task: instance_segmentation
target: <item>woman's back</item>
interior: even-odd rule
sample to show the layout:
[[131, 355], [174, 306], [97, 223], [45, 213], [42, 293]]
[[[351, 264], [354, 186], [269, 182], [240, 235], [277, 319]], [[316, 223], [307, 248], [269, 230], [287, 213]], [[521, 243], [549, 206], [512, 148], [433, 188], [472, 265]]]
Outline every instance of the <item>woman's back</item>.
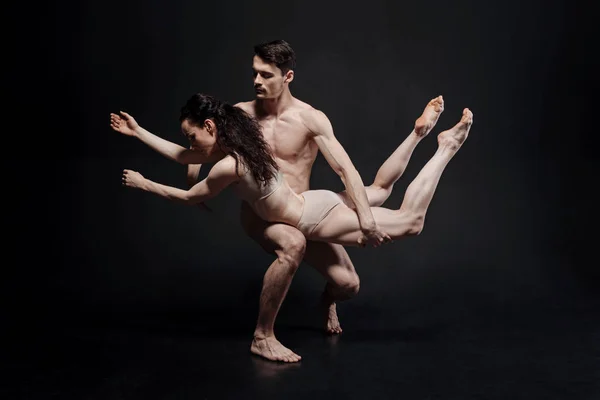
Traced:
[[295, 226], [300, 219], [303, 209], [303, 199], [291, 189], [281, 172], [277, 170], [273, 179], [263, 185], [259, 184], [247, 168], [240, 163], [240, 178], [238, 182], [233, 185], [233, 189], [237, 196], [248, 203], [252, 207], [256, 214], [266, 221], [271, 222], [280, 222], [290, 224]]

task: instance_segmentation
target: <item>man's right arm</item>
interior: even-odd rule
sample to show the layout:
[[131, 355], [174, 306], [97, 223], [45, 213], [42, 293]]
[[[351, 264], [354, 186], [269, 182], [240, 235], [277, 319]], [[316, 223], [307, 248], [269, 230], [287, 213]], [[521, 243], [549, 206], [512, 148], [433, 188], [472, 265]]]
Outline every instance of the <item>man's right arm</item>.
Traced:
[[363, 245], [368, 241], [376, 246], [389, 240], [389, 235], [381, 231], [374, 218], [368, 200], [363, 182], [359, 174], [346, 151], [334, 135], [332, 126], [328, 118], [320, 111], [313, 109], [302, 113], [302, 121], [311, 133], [314, 141], [318, 146], [325, 159], [332, 168], [340, 177], [355, 208], [364, 237], [359, 238], [359, 244]]

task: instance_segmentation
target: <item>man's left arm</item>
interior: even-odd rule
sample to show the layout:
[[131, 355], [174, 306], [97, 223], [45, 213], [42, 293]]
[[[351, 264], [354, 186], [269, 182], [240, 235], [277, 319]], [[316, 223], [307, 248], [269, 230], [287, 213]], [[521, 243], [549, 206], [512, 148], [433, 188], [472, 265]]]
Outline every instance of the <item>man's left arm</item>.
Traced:
[[303, 113], [302, 118], [303, 122], [313, 135], [313, 139], [317, 145], [330, 166], [340, 177], [352, 202], [354, 203], [359, 220], [361, 229], [366, 237], [374, 246], [390, 239], [387, 234], [380, 231], [373, 217], [363, 182], [358, 172], [346, 151], [334, 135], [333, 128], [329, 120], [325, 114], [318, 110], [311, 110]]

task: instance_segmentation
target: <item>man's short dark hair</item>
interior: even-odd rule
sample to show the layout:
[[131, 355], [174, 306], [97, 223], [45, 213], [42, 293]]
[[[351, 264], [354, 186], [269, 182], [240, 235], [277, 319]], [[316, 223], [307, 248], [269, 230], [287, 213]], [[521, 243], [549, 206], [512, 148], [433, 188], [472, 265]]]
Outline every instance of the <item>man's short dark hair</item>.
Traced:
[[254, 46], [254, 53], [266, 62], [275, 64], [282, 72], [284, 74], [295, 68], [296, 62], [295, 53], [290, 44], [283, 40], [276, 40], [259, 44]]

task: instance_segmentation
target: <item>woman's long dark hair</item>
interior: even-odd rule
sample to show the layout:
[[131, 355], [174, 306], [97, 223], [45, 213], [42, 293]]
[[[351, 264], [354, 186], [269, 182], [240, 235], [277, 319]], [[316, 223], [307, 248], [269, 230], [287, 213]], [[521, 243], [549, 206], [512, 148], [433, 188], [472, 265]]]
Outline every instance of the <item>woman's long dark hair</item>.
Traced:
[[217, 127], [217, 143], [222, 150], [233, 157], [236, 161], [236, 169], [240, 161], [244, 164], [257, 182], [262, 186], [275, 177], [278, 167], [272, 156], [271, 149], [263, 137], [260, 126], [254, 118], [241, 109], [220, 101], [209, 95], [199, 93], [192, 96], [181, 109], [180, 121], [188, 120], [201, 127], [206, 119], [213, 119]]

